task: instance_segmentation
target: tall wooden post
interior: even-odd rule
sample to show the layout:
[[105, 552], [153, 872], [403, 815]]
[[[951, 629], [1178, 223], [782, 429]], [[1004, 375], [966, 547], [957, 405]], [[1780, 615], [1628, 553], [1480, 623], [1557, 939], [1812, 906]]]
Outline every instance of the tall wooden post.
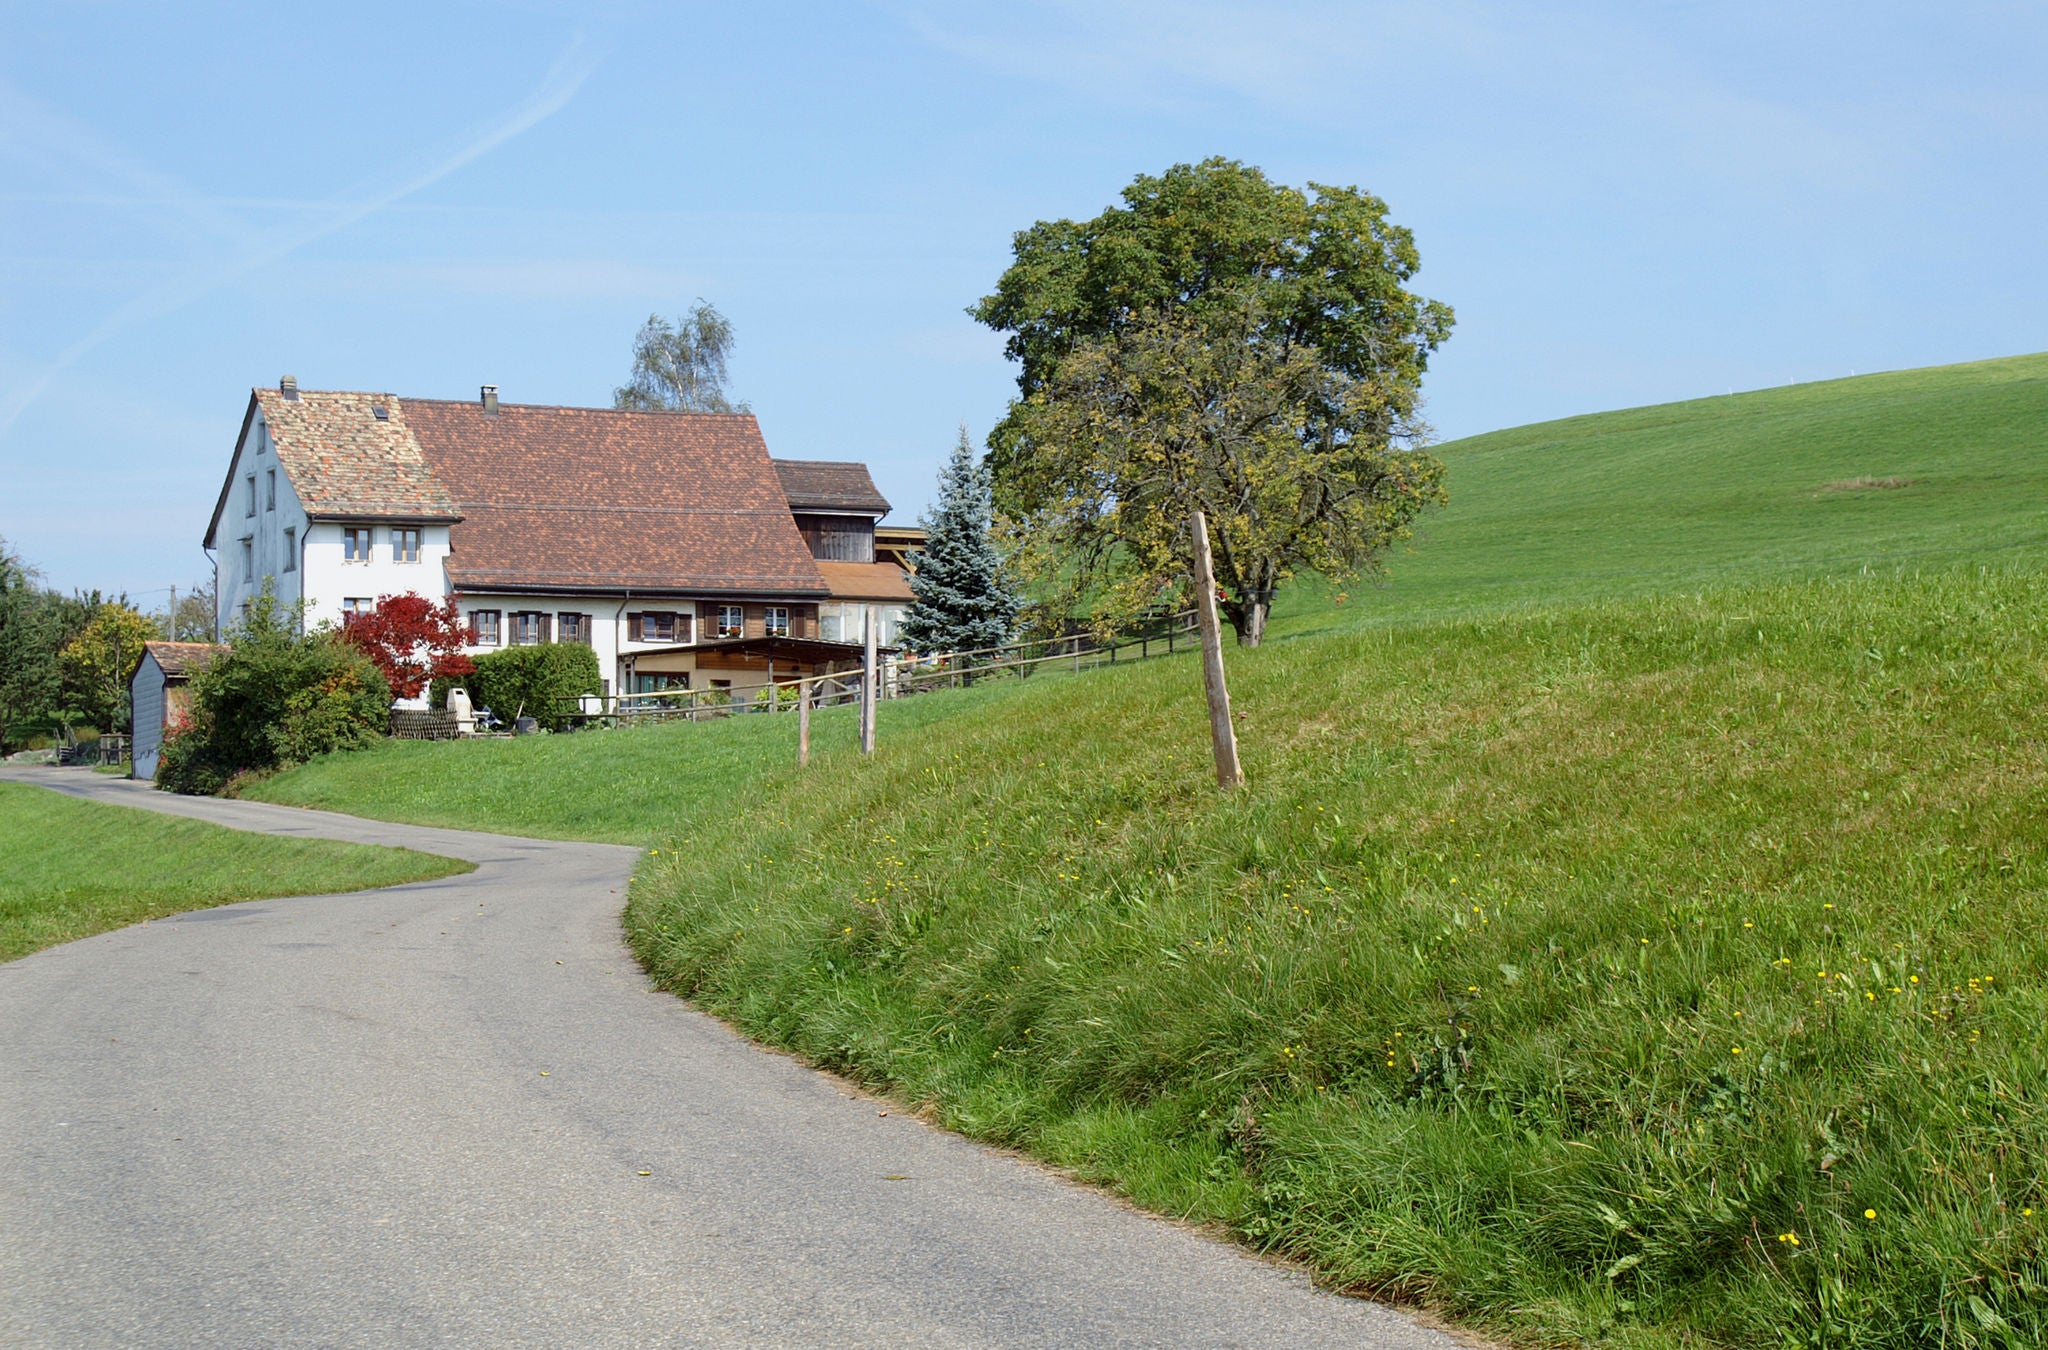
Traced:
[[1245, 780], [1239, 759], [1224, 671], [1211, 546], [1207, 532], [1205, 512], [1194, 510], [1191, 523], [1194, 551], [1198, 613], [1203, 655], [1203, 669], [1218, 784], [1227, 790], [1242, 786]]
[[808, 679], [800, 679], [798, 685], [798, 747], [800, 768], [807, 767], [810, 754], [811, 705], [813, 694], [813, 682]]
[[878, 674], [878, 640], [874, 618], [874, 605], [870, 603], [864, 607], [864, 653], [863, 676], [860, 700], [860, 746], [862, 754], [872, 756], [875, 746], [875, 727]]

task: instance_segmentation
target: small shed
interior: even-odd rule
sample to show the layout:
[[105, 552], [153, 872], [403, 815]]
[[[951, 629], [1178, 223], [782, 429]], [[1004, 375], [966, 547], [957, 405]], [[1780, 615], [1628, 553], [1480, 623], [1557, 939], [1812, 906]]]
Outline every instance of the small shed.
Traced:
[[138, 779], [154, 779], [164, 730], [185, 712], [189, 703], [188, 682], [193, 674], [205, 668], [222, 648], [213, 644], [148, 641], [130, 682], [133, 719], [132, 776]]

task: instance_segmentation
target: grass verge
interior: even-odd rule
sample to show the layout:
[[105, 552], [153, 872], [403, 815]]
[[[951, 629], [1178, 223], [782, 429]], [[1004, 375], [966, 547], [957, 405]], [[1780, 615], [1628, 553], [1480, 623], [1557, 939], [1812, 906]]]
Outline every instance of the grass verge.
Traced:
[[0, 783], [0, 961], [152, 918], [249, 899], [364, 890], [472, 871], [473, 864], [407, 850], [328, 841], [275, 838], [135, 809], [81, 801], [25, 784]]
[[[1252, 1245], [1309, 1260], [1333, 1285], [1406, 1299], [1534, 1341], [1628, 1345], [2022, 1346], [2048, 1341], [2048, 1073], [2039, 1030], [2048, 1023], [2048, 579], [1978, 572], [1757, 587], [1514, 616], [1292, 638], [1232, 658], [1251, 789], [1226, 799], [1210, 788], [1195, 668], [1177, 660], [1098, 678], [1084, 700], [1051, 683], [939, 698], [871, 764], [835, 750], [806, 774], [764, 768], [671, 823], [632, 889], [628, 931], [657, 978], [761, 1038], [930, 1106], [947, 1126], [1037, 1153], [1160, 1210], [1225, 1225]], [[770, 734], [770, 727], [701, 728], [668, 769], [685, 777], [719, 737]]]

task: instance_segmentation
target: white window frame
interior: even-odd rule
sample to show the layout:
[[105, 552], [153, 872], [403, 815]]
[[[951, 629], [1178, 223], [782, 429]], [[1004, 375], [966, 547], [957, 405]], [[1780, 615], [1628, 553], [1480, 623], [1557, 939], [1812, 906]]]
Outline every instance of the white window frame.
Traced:
[[[511, 614], [512, 628], [507, 645], [516, 646], [545, 645], [550, 640], [548, 611], [516, 611]], [[520, 629], [530, 620], [533, 626], [535, 635], [530, 637], [522, 636]]]
[[[745, 617], [743, 604], [722, 604], [716, 607], [716, 636], [721, 639], [743, 637]], [[732, 616], [732, 621], [728, 624], [728, 616]]]
[[764, 608], [764, 637], [775, 637], [786, 638], [791, 637], [792, 611], [790, 606], [769, 606]]
[[[467, 616], [472, 641], [471, 645], [483, 647], [496, 647], [502, 644], [502, 611], [495, 609], [473, 609]], [[488, 629], [484, 622], [488, 618]]]

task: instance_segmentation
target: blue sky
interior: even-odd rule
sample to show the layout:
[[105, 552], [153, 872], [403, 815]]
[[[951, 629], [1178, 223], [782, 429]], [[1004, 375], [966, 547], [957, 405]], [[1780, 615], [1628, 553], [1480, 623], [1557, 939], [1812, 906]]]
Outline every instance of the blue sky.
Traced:
[[207, 574], [201, 538], [250, 387], [293, 372], [304, 386], [461, 398], [494, 381], [508, 401], [603, 405], [625, 376], [637, 324], [708, 297], [737, 325], [733, 392], [751, 402], [776, 455], [867, 460], [904, 521], [920, 512], [959, 422], [983, 435], [1014, 387], [997, 339], [963, 314], [1005, 266], [1011, 233], [1040, 218], [1095, 215], [1134, 175], [1219, 153], [1258, 164], [1279, 181], [1354, 184], [1379, 194], [1419, 238], [1422, 292], [1453, 304], [1460, 322], [1426, 383], [1429, 414], [1445, 437], [1616, 406], [2048, 348], [2048, 7], [2035, 3], [1227, 3], [439, 4], [318, 6], [0, 4], [0, 535], [58, 586], [126, 589], [147, 605]]

